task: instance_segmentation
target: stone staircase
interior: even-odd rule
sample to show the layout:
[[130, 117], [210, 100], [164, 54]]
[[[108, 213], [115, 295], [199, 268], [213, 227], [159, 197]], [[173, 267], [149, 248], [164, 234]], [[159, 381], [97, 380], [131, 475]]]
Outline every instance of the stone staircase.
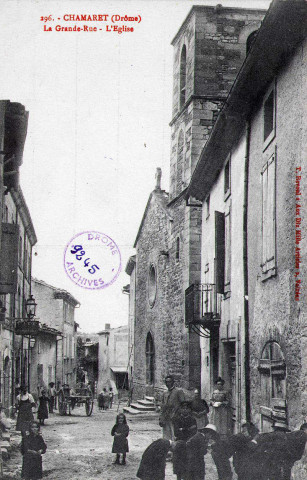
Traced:
[[5, 431], [1, 432], [0, 430], [0, 478], [4, 477], [7, 478], [20, 478], [20, 468], [18, 468], [18, 471], [11, 471], [11, 467], [8, 461], [10, 458], [12, 451], [19, 449], [21, 441], [21, 434], [15, 430], [16, 426], [15, 422], [10, 421], [11, 423], [11, 427]]
[[146, 396], [145, 395], [145, 399], [139, 400], [133, 403], [131, 403], [130, 407], [124, 407], [123, 409], [125, 413], [128, 413], [132, 415], [143, 414], [149, 415], [156, 414], [156, 409], [154, 399], [154, 397]]

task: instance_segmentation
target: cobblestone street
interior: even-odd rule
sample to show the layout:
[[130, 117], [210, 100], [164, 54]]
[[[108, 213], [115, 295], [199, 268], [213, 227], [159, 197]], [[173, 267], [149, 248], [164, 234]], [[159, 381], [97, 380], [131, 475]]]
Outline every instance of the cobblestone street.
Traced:
[[[113, 437], [109, 434], [114, 423], [117, 411], [115, 406], [109, 411], [99, 412], [95, 404], [93, 415], [89, 417], [85, 416], [84, 408], [80, 407], [74, 410], [72, 416], [61, 417], [58, 413], [53, 414], [46, 421], [46, 425], [42, 427], [42, 433], [47, 445], [47, 451], [43, 458], [43, 464], [44, 478], [51, 480], [92, 480], [96, 479], [111, 480], [135, 480], [137, 470], [142, 453], [150, 443], [160, 437], [161, 431], [158, 425], [158, 415], [148, 416], [129, 416], [128, 421], [130, 429], [129, 442], [130, 451], [127, 456], [127, 466], [113, 465], [114, 456], [111, 452]], [[15, 451], [4, 467], [5, 479], [11, 478], [20, 479], [22, 458], [20, 453]], [[206, 480], [217, 480], [217, 475], [210, 456], [206, 456]], [[166, 480], [176, 480], [172, 472], [172, 463], [167, 463]]]

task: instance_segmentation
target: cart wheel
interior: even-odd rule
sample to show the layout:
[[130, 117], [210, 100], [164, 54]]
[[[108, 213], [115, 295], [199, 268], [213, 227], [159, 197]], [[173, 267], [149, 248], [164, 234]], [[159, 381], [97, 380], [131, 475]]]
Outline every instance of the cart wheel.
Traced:
[[86, 399], [85, 404], [85, 408], [86, 414], [87, 416], [91, 416], [93, 409], [93, 403], [94, 403], [92, 398], [88, 398], [90, 399]]
[[62, 416], [67, 414], [67, 403], [65, 399], [65, 395], [64, 395], [63, 391], [60, 391], [59, 393], [58, 400], [59, 410], [59, 414], [62, 415]]

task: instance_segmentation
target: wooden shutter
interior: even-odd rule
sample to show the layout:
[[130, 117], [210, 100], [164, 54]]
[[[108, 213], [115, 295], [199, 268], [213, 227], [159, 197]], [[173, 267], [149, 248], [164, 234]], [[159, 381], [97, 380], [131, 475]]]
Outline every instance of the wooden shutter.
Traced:
[[215, 259], [216, 257], [215, 265], [216, 269], [215, 274], [216, 280], [215, 278], [217, 293], [224, 293], [225, 275], [225, 218], [224, 213], [219, 212], [215, 210]]
[[262, 269], [263, 273], [270, 271], [274, 272], [276, 265], [276, 190], [275, 186], [276, 182], [276, 169], [275, 154], [273, 154], [263, 168], [262, 173]]
[[16, 224], [2, 223], [1, 247], [0, 260], [0, 294], [13, 294], [17, 293], [17, 279], [18, 257], [19, 230], [19, 226]]
[[225, 286], [227, 286], [226, 291], [230, 291], [231, 271], [231, 218], [230, 207], [227, 213], [225, 213]]

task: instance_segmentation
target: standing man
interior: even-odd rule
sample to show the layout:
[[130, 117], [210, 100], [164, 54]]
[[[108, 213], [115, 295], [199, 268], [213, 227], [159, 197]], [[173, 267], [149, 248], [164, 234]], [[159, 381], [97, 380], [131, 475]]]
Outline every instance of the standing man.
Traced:
[[165, 379], [165, 384], [168, 391], [163, 394], [163, 398], [162, 402], [161, 413], [159, 421], [159, 425], [163, 428], [163, 438], [167, 440], [174, 440], [174, 433], [173, 420], [184, 399], [184, 393], [180, 388], [175, 387], [175, 383], [173, 375], [167, 375]]
[[49, 401], [49, 413], [53, 413], [53, 408], [54, 410], [56, 392], [55, 388], [55, 384], [54, 382], [50, 382], [48, 386], [48, 390], [47, 394]]

